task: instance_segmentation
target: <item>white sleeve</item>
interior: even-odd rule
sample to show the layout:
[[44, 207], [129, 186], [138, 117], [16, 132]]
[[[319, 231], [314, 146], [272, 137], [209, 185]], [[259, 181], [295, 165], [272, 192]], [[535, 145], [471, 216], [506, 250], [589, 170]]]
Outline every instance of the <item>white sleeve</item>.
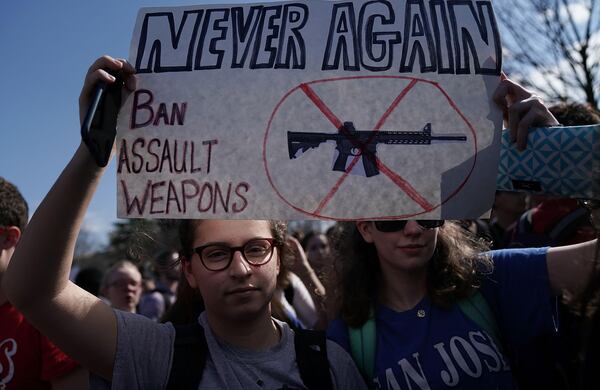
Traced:
[[289, 279], [294, 291], [294, 295], [292, 304], [301, 322], [309, 328], [313, 328], [318, 320], [318, 313], [314, 302], [308, 290], [300, 278], [295, 273], [289, 272]]

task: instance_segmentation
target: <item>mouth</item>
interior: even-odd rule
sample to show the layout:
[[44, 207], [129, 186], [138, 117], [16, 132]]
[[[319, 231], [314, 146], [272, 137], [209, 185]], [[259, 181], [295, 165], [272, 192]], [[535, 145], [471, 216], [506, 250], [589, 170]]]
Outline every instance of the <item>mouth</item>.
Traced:
[[252, 286], [246, 286], [244, 287], [240, 287], [229, 290], [226, 293], [226, 295], [238, 295], [248, 294], [252, 292], [260, 290], [259, 289], [259, 288]]
[[407, 245], [402, 245], [397, 247], [398, 250], [407, 255], [420, 255], [424, 249], [426, 245], [414, 244], [405, 244]]
[[417, 244], [406, 244], [408, 245], [403, 245], [397, 247], [400, 249], [420, 249], [425, 247], [425, 245]]

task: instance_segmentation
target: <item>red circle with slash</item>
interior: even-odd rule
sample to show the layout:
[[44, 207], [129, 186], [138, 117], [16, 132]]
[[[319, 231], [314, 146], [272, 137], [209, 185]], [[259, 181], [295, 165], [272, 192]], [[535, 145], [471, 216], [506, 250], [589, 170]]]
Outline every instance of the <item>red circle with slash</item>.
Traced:
[[[435, 82], [424, 79], [401, 76], [351, 76], [316, 80], [301, 84], [288, 91], [278, 102], [269, 118], [263, 141], [263, 148], [262, 155], [264, 168], [270, 185], [282, 201], [295, 210], [308, 216], [316, 218], [344, 221], [344, 220], [403, 219], [414, 217], [431, 212], [439, 207], [455, 196], [467, 182], [473, 171], [477, 160], [477, 136], [473, 126], [445, 91]], [[401, 92], [379, 120], [378, 123], [384, 123], [387, 118], [394, 110], [400, 102], [417, 83], [425, 83], [436, 88], [447, 101], [450, 107], [455, 111], [471, 132], [474, 151], [473, 162], [463, 180], [449, 195], [438, 204], [432, 205], [409, 184], [406, 180], [383, 164], [377, 157], [373, 157], [379, 171], [389, 178], [416, 203], [420, 205], [423, 211], [399, 215], [385, 216], [367, 216], [360, 218], [342, 218], [330, 215], [325, 215], [322, 211], [335, 194], [361, 156], [355, 156], [350, 165], [314, 211], [310, 211], [295, 204], [284, 196], [276, 184], [269, 169], [267, 154], [267, 141], [272, 127], [273, 121], [284, 102], [292, 95], [297, 92], [304, 93], [307, 97], [338, 130], [344, 125], [320, 98], [312, 88], [313, 85], [348, 80], [358, 80], [360, 79], [400, 79], [409, 81], [408, 85]], [[378, 124], [374, 127], [378, 130]]]

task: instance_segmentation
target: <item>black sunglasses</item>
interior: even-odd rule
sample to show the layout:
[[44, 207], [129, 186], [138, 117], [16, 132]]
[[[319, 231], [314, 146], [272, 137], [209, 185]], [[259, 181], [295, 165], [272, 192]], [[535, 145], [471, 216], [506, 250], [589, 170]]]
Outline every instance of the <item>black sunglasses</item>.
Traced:
[[[392, 220], [390, 221], [374, 221], [375, 228], [381, 232], [395, 232], [403, 230], [409, 220]], [[440, 227], [444, 224], [445, 220], [415, 220], [420, 226], [426, 229], [431, 229], [435, 228]]]

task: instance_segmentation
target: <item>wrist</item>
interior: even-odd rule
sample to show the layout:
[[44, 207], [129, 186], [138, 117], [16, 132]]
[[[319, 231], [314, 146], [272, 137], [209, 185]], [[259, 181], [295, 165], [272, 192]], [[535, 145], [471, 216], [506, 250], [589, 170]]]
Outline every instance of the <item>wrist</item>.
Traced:
[[101, 175], [107, 167], [100, 167], [96, 162], [90, 151], [85, 143], [81, 141], [77, 149], [73, 158], [77, 165], [78, 166], [84, 169], [89, 173], [93, 175]]

